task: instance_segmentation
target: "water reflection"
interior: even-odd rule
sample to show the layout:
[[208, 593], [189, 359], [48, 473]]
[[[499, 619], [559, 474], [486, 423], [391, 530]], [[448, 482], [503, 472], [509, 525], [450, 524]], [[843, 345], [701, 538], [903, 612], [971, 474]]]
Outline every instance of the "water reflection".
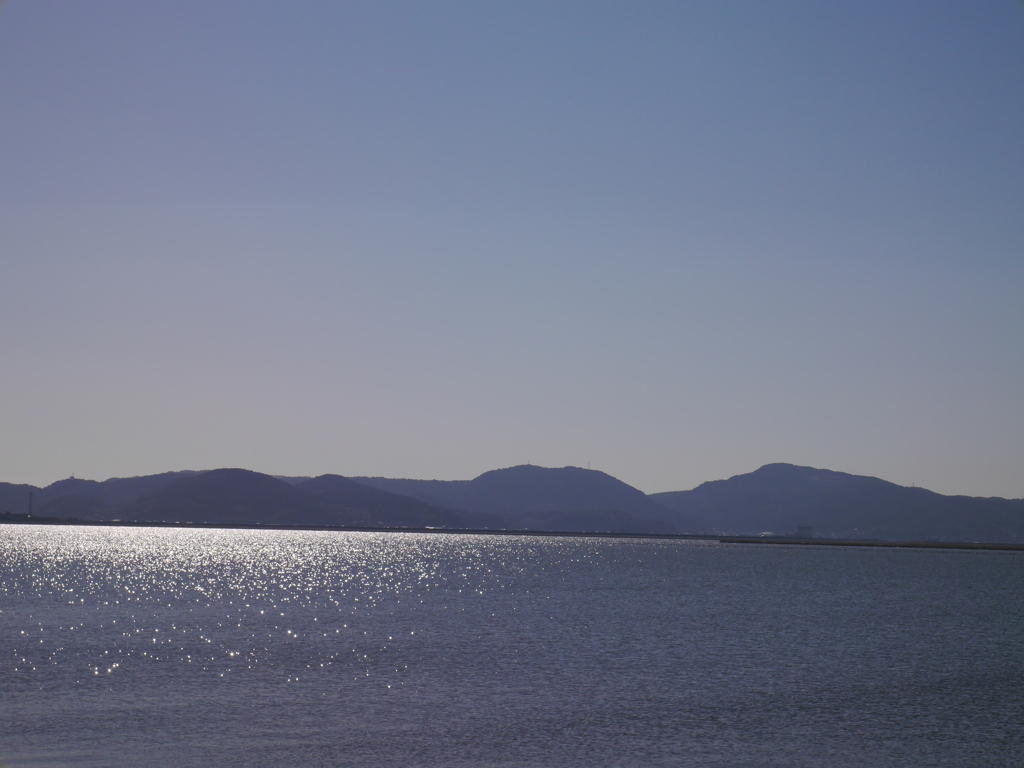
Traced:
[[[294, 683], [306, 672], [342, 665], [357, 679], [380, 679], [384, 685], [400, 685], [409, 663], [387, 664], [389, 657], [418, 658], [416, 645], [425, 641], [428, 627], [416, 623], [417, 607], [443, 593], [441, 609], [465, 612], [474, 598], [481, 603], [497, 591], [514, 591], [538, 549], [571, 545], [577, 560], [587, 557], [585, 543], [563, 541], [407, 534], [73, 527], [25, 527], [6, 531], [4, 555], [10, 566], [0, 578], [0, 589], [7, 598], [6, 623], [14, 619], [18, 598], [31, 600], [37, 610], [21, 616], [15, 673], [31, 673], [51, 665], [77, 669], [76, 685], [91, 677], [124, 675], [141, 665], [188, 665], [221, 678], [259, 669]], [[393, 618], [384, 634], [379, 617], [367, 623], [367, 614], [383, 612]]]
[[1024, 605], [1024, 556], [1014, 553], [735, 547], [701, 542], [456, 535], [72, 527], [0, 526], [0, 631], [6, 658], [0, 669], [0, 704], [18, 720], [0, 739], [10, 766], [371, 765], [389, 766], [766, 765], [1019, 764], [1024, 706]]

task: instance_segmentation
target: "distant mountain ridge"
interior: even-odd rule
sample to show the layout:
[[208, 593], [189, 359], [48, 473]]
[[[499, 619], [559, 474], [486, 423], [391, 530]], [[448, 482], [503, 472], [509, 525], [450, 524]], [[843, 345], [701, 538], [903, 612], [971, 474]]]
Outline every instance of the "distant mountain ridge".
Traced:
[[44, 508], [49, 502], [60, 497], [71, 496], [89, 497], [111, 505], [120, 504], [162, 487], [176, 479], [202, 474], [199, 472], [186, 470], [179, 472], [169, 472], [146, 476], [127, 478], [113, 478], [103, 481], [86, 480], [73, 477], [57, 481], [43, 488], [27, 485], [17, 485], [0, 482], [0, 510], [16, 512], [27, 512], [29, 491], [33, 492], [33, 501], [36, 512]]
[[447, 481], [325, 475], [318, 477], [275, 477], [241, 469], [176, 472], [132, 478], [114, 478], [102, 482], [69, 478], [44, 487], [0, 483], [0, 511], [24, 515], [32, 492], [34, 515], [89, 520], [163, 521], [218, 524], [560, 531], [575, 532], [727, 534], [790, 534], [800, 526], [811, 526], [815, 535], [837, 538], [957, 541], [1024, 542], [1024, 500], [946, 496], [919, 488], [907, 488], [877, 478], [778, 463], [723, 480], [707, 482], [691, 490], [648, 495], [603, 472], [575, 467], [549, 468], [524, 465], [489, 471], [471, 480]]
[[[285, 525], [341, 527], [440, 528], [464, 529], [490, 523], [500, 526], [502, 520], [435, 507], [413, 498], [392, 494], [331, 474], [294, 483], [244, 469], [220, 469], [203, 472], [170, 473], [131, 479], [131, 483], [118, 479], [102, 482], [68, 479], [42, 489], [0, 483], [0, 499], [5, 511], [26, 512], [28, 492], [33, 491], [35, 515], [60, 518], [239, 525]], [[138, 495], [127, 497], [128, 490], [138, 490]], [[9, 504], [15, 498], [21, 505]]]
[[886, 540], [930, 539], [952, 541], [1024, 542], [1024, 500], [946, 496], [920, 488], [909, 488], [876, 478], [780, 463], [763, 466], [754, 472], [705, 483], [692, 490], [652, 494], [652, 498], [663, 505], [697, 520], [706, 531], [733, 534], [790, 533], [798, 526], [811, 526], [816, 534], [839, 538], [874, 538]]
[[504, 526], [504, 522], [500, 517], [454, 509], [421, 501], [409, 496], [392, 493], [369, 486], [338, 475], [328, 474], [305, 480], [294, 485], [297, 489], [313, 496], [323, 503], [339, 508], [358, 509], [372, 512], [376, 524], [385, 526], [408, 527], [410, 519], [415, 518], [418, 527], [463, 528], [496, 528]]
[[393, 479], [374, 477], [354, 477], [353, 480], [385, 490], [468, 511], [498, 515], [506, 519], [512, 528], [536, 530], [577, 530], [618, 532], [683, 533], [695, 526], [684, 514], [674, 513], [639, 490], [603, 472], [576, 467], [548, 468], [531, 465], [520, 465], [486, 472], [469, 481], [452, 481]]

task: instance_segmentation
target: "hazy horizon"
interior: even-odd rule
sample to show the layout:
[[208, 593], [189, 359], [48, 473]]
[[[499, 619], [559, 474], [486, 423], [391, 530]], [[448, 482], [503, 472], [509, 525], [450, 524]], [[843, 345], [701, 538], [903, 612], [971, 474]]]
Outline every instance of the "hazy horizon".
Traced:
[[683, 490], [780, 462], [871, 476], [952, 495], [1024, 497], [1024, 6], [1015, 1], [908, 3], [307, 3], [0, 3], [0, 435], [0, 481], [44, 485], [69, 476], [102, 479], [201, 467], [241, 467], [270, 474], [469, 479], [491, 469], [522, 464], [592, 466], [648, 493]]

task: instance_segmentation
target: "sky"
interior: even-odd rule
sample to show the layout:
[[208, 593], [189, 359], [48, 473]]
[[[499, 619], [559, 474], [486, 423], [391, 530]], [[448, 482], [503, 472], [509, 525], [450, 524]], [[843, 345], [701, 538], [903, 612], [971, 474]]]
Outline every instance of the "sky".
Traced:
[[0, 480], [44, 485], [68, 476], [102, 479], [185, 469], [243, 467], [267, 473], [461, 479], [515, 464], [591, 466], [648, 492], [683, 490], [779, 461], [869, 475], [950, 494], [1024, 497], [1024, 4], [1015, 0], [900, 2], [191, 2], [67, 2], [11, 0], [0, 5]]

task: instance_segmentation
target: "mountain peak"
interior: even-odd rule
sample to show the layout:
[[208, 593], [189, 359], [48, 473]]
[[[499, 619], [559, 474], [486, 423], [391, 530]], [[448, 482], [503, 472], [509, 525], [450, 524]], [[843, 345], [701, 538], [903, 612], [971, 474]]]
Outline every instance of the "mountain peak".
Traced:
[[841, 538], [915, 539], [1019, 541], [1024, 533], [1024, 504], [1000, 499], [982, 499], [946, 497], [924, 489], [904, 487], [878, 478], [777, 462], [728, 479], [707, 482], [690, 491], [652, 494], [657, 502], [699, 520], [704, 531], [751, 534], [767, 530], [782, 534], [809, 525], [818, 533]]

